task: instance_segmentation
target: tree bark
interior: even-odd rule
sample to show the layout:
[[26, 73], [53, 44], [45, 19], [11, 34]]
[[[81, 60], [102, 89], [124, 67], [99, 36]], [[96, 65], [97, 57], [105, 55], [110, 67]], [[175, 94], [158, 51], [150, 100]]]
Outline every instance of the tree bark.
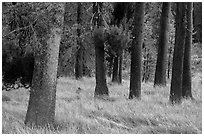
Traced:
[[112, 78], [111, 77], [112, 73], [113, 69], [112, 71], [113, 65], [113, 59], [114, 59], [113, 55], [111, 55], [109, 61], [109, 66], [108, 73], [108, 77]]
[[168, 62], [168, 67], [167, 78], [170, 79], [170, 75], [171, 67], [171, 59], [172, 47], [169, 48]]
[[82, 78], [83, 74], [83, 48], [81, 37], [80, 39], [81, 33], [81, 29], [82, 17], [82, 13], [81, 2], [78, 2], [77, 5], [77, 21], [78, 25], [77, 32], [78, 39], [77, 40], [78, 47], [79, 47], [76, 53], [76, 57], [75, 72], [75, 78], [78, 79]]
[[[26, 116], [25, 120], [25, 124], [29, 126], [37, 126], [44, 127], [52, 125], [54, 122], [55, 111], [56, 93], [57, 68], [58, 64], [58, 60], [59, 48], [61, 37], [63, 21], [64, 17], [63, 18], [64, 10], [64, 4], [57, 4], [57, 6], [51, 5], [49, 6], [52, 7], [45, 16], [48, 15], [48, 17], [47, 18], [51, 17], [49, 15], [52, 14], [52, 19], [50, 19], [50, 22], [46, 24], [47, 26], [46, 31], [44, 31], [44, 37], [39, 37], [41, 36], [40, 32], [36, 31], [37, 34], [40, 42], [39, 48], [35, 47], [35, 61], [33, 77], [31, 89], [29, 102]], [[42, 22], [38, 24], [37, 25], [41, 26]]]
[[175, 44], [173, 58], [172, 75], [170, 91], [170, 101], [173, 105], [175, 103], [179, 103], [181, 102], [182, 92], [182, 85], [183, 67], [184, 47], [185, 41], [185, 3], [183, 3], [179, 2], [181, 3], [176, 3], [176, 20], [175, 18], [176, 23], [176, 27]]
[[193, 14], [193, 4], [192, 2], [188, 2], [187, 4], [186, 2], [187, 7], [186, 14], [187, 18], [186, 16], [187, 22], [186, 34], [185, 45], [184, 57], [183, 66], [183, 81], [182, 96], [188, 98], [192, 98], [191, 85], [192, 84], [191, 81], [191, 53], [192, 37], [193, 20], [192, 12]]
[[[97, 40], [99, 41], [94, 41], [95, 51], [95, 58], [96, 76], [96, 85], [95, 90], [94, 97], [106, 95], [109, 95], [108, 89], [106, 81], [105, 67], [104, 60], [104, 52], [105, 54], [104, 47], [104, 41], [102, 40]], [[93, 15], [94, 13], [93, 22], [95, 26], [97, 26], [96, 30], [97, 29], [102, 25], [102, 15], [101, 17], [102, 9], [102, 2], [98, 2], [100, 3], [93, 3]]]
[[140, 4], [139, 2], [135, 4], [135, 12], [134, 23], [133, 36], [134, 38], [132, 43], [131, 56], [131, 67], [130, 84], [130, 88], [129, 99], [133, 99], [134, 97], [141, 98], [141, 74], [142, 66], [141, 68], [142, 58], [142, 52], [143, 34], [143, 29], [144, 17], [144, 13], [145, 3], [141, 2]]
[[118, 53], [114, 58], [113, 69], [112, 82], [118, 82], [118, 63], [119, 65], [118, 60]]
[[121, 84], [122, 84], [122, 71], [123, 57], [123, 50], [122, 50], [120, 55], [119, 56], [119, 66], [118, 79], [118, 83]]
[[[70, 18], [71, 18], [69, 14], [71, 13], [69, 13], [70, 11], [70, 3], [66, 2], [65, 4], [64, 19], [63, 24], [64, 22], [63, 27], [63, 31], [62, 33], [60, 46], [59, 53], [58, 68], [58, 76], [63, 76], [69, 74], [66, 72], [67, 70], [66, 64], [64, 64], [64, 55], [67, 49], [67, 47], [70, 45], [66, 45], [64, 44], [67, 36], [66, 33], [67, 26], [72, 26], [73, 24], [74, 23], [70, 22]], [[74, 69], [73, 70], [74, 72]]]
[[143, 43], [142, 49], [143, 48], [144, 49], [144, 53], [143, 64], [143, 72], [142, 81], [143, 83], [146, 79], [146, 64], [147, 66], [146, 62], [147, 63], [146, 59], [147, 61], [147, 57], [146, 53], [147, 55], [146, 51], [147, 53], [146, 48], [144, 42]]
[[[103, 47], [101, 48], [97, 47], [98, 45], [95, 46], [96, 64], [95, 63], [96, 67], [96, 81], [95, 94], [94, 94], [97, 98], [97, 96], [108, 95], [109, 93], [108, 94], [108, 89], [106, 81], [105, 71], [104, 58], [104, 49]], [[99, 46], [105, 46], [104, 45], [104, 43], [97, 43], [102, 45]]]
[[162, 12], [160, 22], [160, 30], [159, 43], [158, 48], [157, 61], [155, 75], [154, 86], [166, 86], [166, 77], [167, 59], [168, 44], [169, 34], [168, 35], [169, 28], [169, 17], [170, 7], [170, 3], [166, 2], [163, 2]]
[[149, 49], [147, 49], [145, 43], [143, 42], [144, 55], [143, 64], [143, 71], [142, 82], [146, 82], [145, 83], [149, 80], [150, 72], [150, 60], [149, 53]]
[[146, 77], [145, 82], [149, 81], [150, 75], [150, 62], [151, 60], [149, 52], [150, 52], [148, 48], [147, 50], [147, 57], [146, 70]]

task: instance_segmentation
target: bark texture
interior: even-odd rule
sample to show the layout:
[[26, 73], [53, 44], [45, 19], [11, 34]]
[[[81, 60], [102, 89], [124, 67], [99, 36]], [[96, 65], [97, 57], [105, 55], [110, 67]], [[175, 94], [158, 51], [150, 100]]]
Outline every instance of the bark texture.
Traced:
[[114, 55], [110, 56], [108, 62], [109, 60], [108, 73], [108, 77], [110, 77], [110, 79], [113, 71], [112, 68], [113, 70], [113, 64], [114, 56], [112, 56]]
[[169, 37], [169, 33], [168, 35], [169, 27], [169, 17], [170, 7], [170, 3], [166, 2], [164, 2], [162, 8], [162, 12], [160, 20], [160, 31], [159, 42], [158, 49], [157, 60], [156, 69], [155, 73], [154, 86], [166, 86], [166, 77], [167, 59], [168, 43]]
[[170, 93], [170, 101], [173, 105], [175, 103], [179, 103], [181, 102], [182, 92], [182, 88], [183, 70], [183, 60], [184, 54], [185, 36], [185, 3], [179, 3], [181, 2], [177, 3], [176, 4], [176, 20], [175, 18], [176, 24], [175, 42], [175, 44], [173, 56], [172, 76], [171, 82]]
[[118, 79], [118, 83], [121, 84], [122, 84], [122, 70], [123, 64], [122, 66], [123, 62], [123, 50], [122, 50], [120, 55], [119, 58], [119, 66]]
[[168, 61], [168, 65], [167, 78], [170, 79], [170, 75], [171, 67], [171, 59], [172, 51], [172, 47], [170, 47], [169, 50]]
[[[41, 23], [37, 24], [36, 32], [40, 42], [40, 44], [35, 50], [35, 60], [33, 77], [31, 90], [30, 93], [30, 97], [27, 112], [25, 120], [25, 124], [29, 126], [37, 126], [44, 127], [52, 125], [54, 122], [55, 113], [56, 91], [57, 70], [58, 62], [59, 47], [60, 43], [62, 30], [64, 9], [64, 4], [63, 4], [58, 3], [57, 6], [50, 4], [50, 7], [53, 7], [48, 11], [47, 18], [51, 17], [49, 15], [52, 14], [52, 19], [49, 23], [47, 27], [48, 28], [44, 28], [40, 27]], [[42, 31], [40, 31], [41, 29], [45, 30], [43, 34], [44, 38], [40, 37]]]
[[114, 58], [113, 69], [112, 82], [118, 82], [118, 63], [119, 65], [118, 60], [118, 53]]
[[188, 2], [187, 4], [186, 2], [187, 7], [186, 14], [187, 26], [186, 31], [185, 48], [184, 53], [183, 70], [183, 81], [182, 92], [182, 96], [188, 98], [192, 98], [191, 86], [192, 84], [191, 79], [192, 81], [191, 76], [191, 54], [192, 38], [193, 21], [193, 15], [192, 17], [193, 9], [193, 4], [192, 2]]
[[[98, 38], [94, 38], [95, 54], [95, 59], [96, 75], [95, 74], [96, 81], [96, 85], [95, 90], [94, 97], [106, 95], [109, 95], [108, 89], [106, 81], [105, 67], [104, 60], [104, 53], [105, 55], [104, 46], [104, 40], [99, 38], [102, 38], [99, 36], [97, 36]], [[102, 26], [102, 4], [104, 3], [99, 2], [97, 3], [93, 3], [93, 12], [94, 16], [93, 18], [95, 29], [99, 29], [99, 27]], [[102, 32], [98, 32], [101, 34], [102, 34]], [[99, 31], [101, 30], [97, 30]]]
[[134, 24], [133, 35], [134, 38], [132, 43], [131, 54], [131, 67], [130, 84], [130, 88], [129, 99], [131, 99], [135, 97], [140, 98], [141, 98], [141, 75], [142, 65], [141, 67], [142, 59], [142, 51], [143, 33], [144, 13], [144, 11], [145, 3], [141, 2], [140, 3], [136, 3], [135, 6]]
[[77, 32], [78, 40], [77, 38], [78, 49], [76, 53], [76, 57], [75, 72], [75, 78], [78, 79], [82, 78], [83, 74], [83, 50], [82, 39], [80, 38], [81, 34], [81, 28], [80, 28], [82, 21], [82, 9], [81, 2], [78, 2], [77, 5], [77, 21], [78, 25]]

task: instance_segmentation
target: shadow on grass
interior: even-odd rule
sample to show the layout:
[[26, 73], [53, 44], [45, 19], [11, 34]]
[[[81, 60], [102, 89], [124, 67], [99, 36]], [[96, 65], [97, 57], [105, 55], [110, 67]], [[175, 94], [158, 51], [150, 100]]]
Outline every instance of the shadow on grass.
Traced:
[[156, 127], [152, 128], [144, 133], [149, 134], [198, 134], [202, 132], [199, 130], [194, 129], [189, 127], [182, 127], [184, 128], [180, 127], [173, 127], [169, 128], [161, 127]]
[[2, 102], [12, 101], [11, 100], [11, 98], [5, 95], [2, 95]]

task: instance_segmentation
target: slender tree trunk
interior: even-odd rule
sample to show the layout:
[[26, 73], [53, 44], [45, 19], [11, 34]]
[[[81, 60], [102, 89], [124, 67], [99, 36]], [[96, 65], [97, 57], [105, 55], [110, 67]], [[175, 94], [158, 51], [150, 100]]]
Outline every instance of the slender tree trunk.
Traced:
[[[35, 63], [33, 77], [32, 85], [30, 93], [30, 97], [29, 101], [28, 108], [25, 120], [25, 124], [29, 126], [38, 126], [45, 127], [48, 125], [52, 125], [54, 121], [55, 111], [56, 93], [56, 89], [57, 71], [58, 61], [59, 47], [61, 38], [62, 28], [64, 16], [63, 17], [64, 11], [64, 4], [59, 4], [56, 5], [58, 6], [50, 5], [50, 7], [52, 7], [48, 13], [53, 15], [53, 17], [51, 21], [54, 21], [48, 23], [49, 27], [47, 27], [47, 31], [44, 33], [44, 37], [39, 37], [37, 38], [41, 38], [39, 48], [36, 47], [35, 54]], [[39, 33], [37, 29], [37, 35], [41, 35], [40, 32]], [[40, 25], [40, 22], [39, 24], [36, 25]], [[55, 22], [57, 21], [58, 23]]]
[[168, 63], [168, 67], [167, 78], [170, 79], [170, 75], [171, 65], [171, 58], [172, 48], [171, 46], [169, 50]]
[[[81, 79], [83, 75], [83, 61], [82, 63], [83, 59], [82, 52], [82, 47], [79, 47], [79, 48], [76, 53], [76, 57], [75, 72], [75, 78], [77, 79]], [[81, 46], [83, 45], [78, 45]]]
[[144, 17], [144, 13], [145, 3], [141, 2], [139, 4], [139, 2], [135, 4], [135, 12], [134, 23], [133, 36], [134, 38], [132, 43], [131, 56], [131, 67], [130, 84], [130, 88], [129, 99], [133, 99], [134, 97], [141, 98], [141, 75], [142, 65], [141, 67], [142, 59], [142, 52], [143, 34], [143, 29]]
[[193, 12], [193, 4], [192, 2], [188, 2], [187, 4], [186, 2], [187, 8], [187, 15], [186, 13], [187, 25], [186, 33], [185, 46], [184, 56], [183, 69], [183, 82], [182, 95], [183, 97], [192, 98], [191, 87], [191, 83], [192, 85], [191, 80], [191, 52], [192, 38], [193, 18], [192, 14]]
[[118, 79], [118, 83], [121, 84], [122, 84], [122, 70], [123, 56], [123, 50], [122, 50], [120, 55], [119, 56], [119, 66]]
[[[98, 96], [109, 95], [108, 89], [106, 81], [105, 69], [104, 58], [104, 52], [105, 54], [104, 47], [104, 41], [102, 40], [97, 40], [99, 41], [94, 41], [95, 51], [95, 57], [96, 75], [96, 83], [95, 92], [94, 96], [96, 97]], [[103, 3], [101, 2], [97, 3], [93, 3], [93, 12], [94, 16], [93, 21], [94, 21], [94, 25], [98, 27], [97, 30], [102, 24], [102, 17], [101, 15], [102, 11], [102, 7]]]
[[113, 70], [112, 82], [118, 82], [118, 54], [114, 57]]
[[150, 58], [149, 49], [147, 49], [147, 55], [146, 68], [146, 77], [145, 82], [149, 81], [150, 73]]
[[147, 55], [146, 51], [147, 53], [145, 45], [143, 42], [144, 55], [143, 64], [143, 71], [142, 82], [145, 82], [146, 78], [146, 67], [147, 63], [146, 65], [147, 61], [145, 60], [147, 60], [147, 56], [146, 53]]
[[[67, 68], [64, 63], [63, 58], [64, 60], [64, 54], [66, 49], [64, 43], [66, 39], [66, 30], [67, 26], [70, 26], [74, 24], [71, 24], [69, 20], [70, 20], [69, 9], [70, 11], [70, 3], [66, 2], [65, 5], [64, 17], [63, 32], [61, 38], [61, 40], [59, 52], [58, 68], [58, 76], [62, 76], [63, 75], [64, 77], [65, 73], [65, 69]], [[66, 73], [67, 75], [67, 72]]]
[[113, 65], [113, 61], [114, 57], [112, 56], [110, 56], [109, 64], [108, 77], [111, 77], [112, 73], [113, 69], [112, 71]]
[[150, 60], [149, 53], [149, 49], [146, 48], [144, 42], [143, 43], [144, 54], [143, 65], [143, 71], [142, 82], [146, 82], [145, 83], [149, 80], [150, 72]]
[[78, 79], [82, 78], [83, 74], [83, 52], [82, 47], [83, 49], [82, 41], [80, 37], [81, 35], [81, 28], [80, 26], [82, 22], [82, 13], [81, 2], [78, 2], [77, 5], [77, 25], [78, 23], [77, 34], [78, 38], [77, 41], [78, 47], [79, 47], [76, 53], [76, 58], [75, 71], [75, 75], [76, 79]]
[[173, 58], [172, 75], [170, 91], [170, 99], [171, 103], [179, 103], [181, 102], [182, 92], [182, 85], [183, 67], [184, 47], [185, 43], [185, 3], [179, 2], [181, 3], [176, 3], [176, 20], [175, 18], [176, 23], [176, 27], [175, 44]]
[[158, 48], [157, 61], [155, 75], [154, 86], [166, 86], [166, 76], [167, 60], [168, 42], [169, 36], [168, 32], [169, 28], [169, 19], [170, 3], [166, 2], [163, 3], [161, 18], [160, 21], [160, 29], [159, 44]]

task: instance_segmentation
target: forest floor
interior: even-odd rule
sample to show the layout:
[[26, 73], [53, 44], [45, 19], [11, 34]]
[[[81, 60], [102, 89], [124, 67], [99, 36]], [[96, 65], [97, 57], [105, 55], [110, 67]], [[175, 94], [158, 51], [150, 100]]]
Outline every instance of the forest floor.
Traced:
[[[169, 102], [169, 95], [170, 85], [164, 88], [154, 88], [152, 83], [142, 83], [142, 98], [140, 101], [135, 99], [131, 100], [128, 100], [129, 80], [124, 80], [122, 85], [112, 84], [108, 78], [108, 86], [110, 93], [110, 98], [96, 99], [93, 97], [95, 85], [95, 78], [84, 78], [80, 80], [76, 80], [71, 78], [59, 78], [57, 86], [56, 118], [57, 127], [55, 130], [47, 129], [43, 129], [29, 128], [24, 125], [24, 121], [28, 104], [29, 96], [29, 91], [25, 89], [19, 89], [7, 92], [3, 91], [2, 114], [2, 134], [13, 133], [33, 133], [37, 134], [48, 133], [53, 133], [57, 134], [64, 133], [90, 133], [88, 134], [109, 133], [130, 133], [141, 134], [166, 133], [170, 134], [175, 133], [189, 133], [187, 134], [197, 133], [202, 134], [202, 82], [201, 73], [195, 74], [192, 79], [193, 80], [192, 87], [194, 100], [183, 100], [182, 104], [173, 106]], [[80, 87], [81, 91], [79, 94], [75, 92]], [[7, 95], [10, 99], [5, 99]]]

